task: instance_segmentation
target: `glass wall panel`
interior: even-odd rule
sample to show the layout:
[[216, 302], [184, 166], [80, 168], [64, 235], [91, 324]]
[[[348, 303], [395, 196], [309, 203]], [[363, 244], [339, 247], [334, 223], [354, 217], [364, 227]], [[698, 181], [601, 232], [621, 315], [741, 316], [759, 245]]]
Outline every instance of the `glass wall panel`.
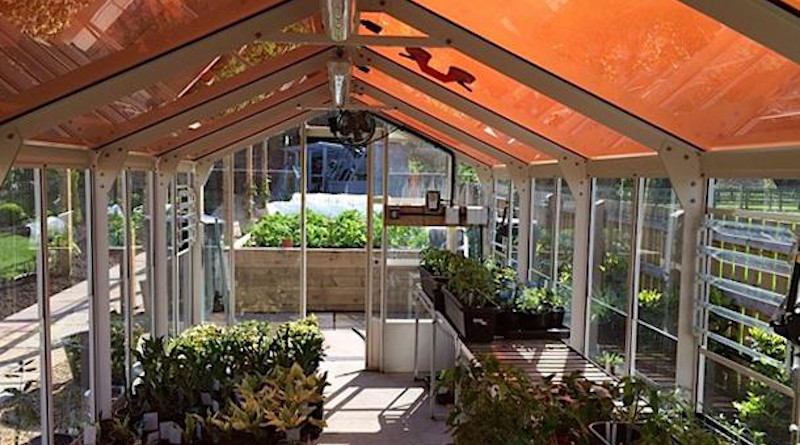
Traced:
[[[564, 301], [572, 302], [572, 278], [575, 220], [575, 203], [570, 189], [565, 180], [560, 180], [558, 184], [558, 192], [559, 204], [557, 222], [558, 244], [556, 249], [557, 263], [557, 278], [556, 288], [559, 295]], [[570, 326], [571, 320], [571, 304], [567, 304], [567, 313], [565, 317], [565, 326]]]
[[[234, 160], [234, 196], [234, 226], [235, 266], [236, 294], [234, 310], [237, 318], [280, 320], [297, 318], [300, 314], [302, 294], [301, 283], [301, 236], [300, 225], [302, 181], [301, 150], [299, 133], [296, 129], [268, 139], [265, 146], [252, 150], [253, 157], [258, 151], [260, 158], [248, 160], [248, 149], [240, 150]], [[257, 162], [258, 168], [267, 171], [266, 177], [260, 175], [259, 196], [251, 189], [259, 182], [259, 176], [254, 173], [251, 180], [247, 171], [249, 164], [255, 168]], [[222, 219], [226, 218], [221, 211], [224, 206], [216, 210], [210, 209], [206, 200], [206, 213]], [[207, 195], [212, 187], [206, 185]], [[221, 174], [215, 181], [222, 179]]]
[[630, 179], [596, 179], [593, 188], [591, 271], [590, 294], [590, 325], [588, 350], [591, 357], [615, 373], [621, 373], [624, 357], [628, 308], [630, 263], [632, 244], [634, 180]]
[[[748, 428], [747, 434], [770, 445], [789, 443], [788, 433], [793, 400], [774, 389], [775, 385], [783, 385], [790, 394], [794, 383], [791, 374], [791, 348], [784, 338], [776, 335], [768, 323], [787, 294], [794, 246], [800, 229], [800, 210], [797, 197], [800, 193], [800, 183], [796, 180], [762, 179], [712, 180], [704, 244], [701, 250], [705, 268], [701, 277], [706, 285], [704, 294], [703, 341], [701, 371], [707, 376], [702, 409], [733, 429]], [[748, 378], [742, 377], [741, 366], [756, 373]]]
[[37, 300], [37, 274], [36, 263], [38, 250], [36, 196], [34, 182], [34, 169], [11, 169], [0, 189], [0, 320], [0, 391], [9, 395], [0, 400], [0, 445], [11, 445], [25, 442], [41, 434], [40, 409], [41, 392], [40, 335], [41, 324]]
[[675, 380], [678, 320], [678, 309], [680, 297], [680, 247], [682, 239], [682, 209], [668, 179], [644, 179], [640, 191], [642, 195], [640, 213], [640, 237], [637, 254], [639, 276], [637, 294], [637, 325], [635, 370], [660, 386], [673, 387]]
[[110, 296], [111, 343], [112, 381], [115, 397], [122, 394], [129, 385], [127, 367], [130, 362], [128, 354], [129, 348], [126, 332], [126, 315], [129, 310], [129, 306], [126, 295], [128, 283], [127, 270], [126, 247], [129, 243], [126, 224], [129, 213], [126, 192], [125, 178], [124, 173], [119, 175], [108, 192], [108, 242], [109, 266], [107, 270], [109, 282]]
[[[451, 194], [451, 180], [452, 154], [426, 140], [403, 130], [391, 132], [389, 137], [388, 188], [389, 205], [424, 205], [426, 191], [439, 191], [443, 205], [449, 205]], [[419, 281], [418, 259], [420, 250], [428, 247], [445, 248], [449, 246], [458, 248], [458, 232], [457, 228], [403, 226], [389, 225], [387, 229], [388, 250], [387, 255], [387, 317], [395, 319], [413, 317], [413, 304], [412, 293], [416, 288]]]
[[47, 189], [47, 212], [49, 272], [49, 295], [51, 317], [52, 367], [55, 431], [76, 437], [88, 425], [91, 402], [90, 377], [90, 315], [89, 311], [90, 287], [87, 282], [88, 256], [88, 219], [87, 172], [76, 170], [63, 170], [47, 169], [46, 173]]
[[557, 185], [559, 181], [555, 179], [533, 179], [533, 197], [531, 231], [531, 255], [529, 279], [535, 286], [549, 287], [554, 284], [554, 276], [555, 234], [557, 219], [558, 202]]
[[230, 263], [228, 255], [229, 245], [225, 223], [226, 218], [224, 205], [225, 195], [224, 191], [225, 173], [224, 163], [221, 159], [215, 163], [211, 169], [203, 191], [203, 213], [201, 217], [204, 244], [203, 249], [204, 294], [203, 313], [203, 321], [221, 325], [227, 322], [227, 313], [231, 276], [229, 267]]
[[510, 200], [511, 192], [511, 181], [502, 179], [500, 180], [495, 180], [494, 189], [494, 196], [492, 201], [493, 207], [494, 221], [492, 247], [494, 260], [503, 265], [508, 264], [509, 258], [509, 243], [511, 212], [512, 212]]
[[[130, 323], [129, 346], [135, 350], [140, 347], [142, 339], [148, 337], [151, 331], [153, 302], [152, 295], [152, 271], [150, 267], [152, 251], [150, 247], [151, 238], [150, 227], [151, 214], [150, 193], [150, 184], [152, 180], [152, 173], [141, 171], [128, 171], [126, 174], [129, 200], [128, 205], [128, 214], [131, 218], [131, 227], [132, 231], [129, 256], [131, 262], [132, 278], [130, 283], [131, 289], [131, 301], [129, 309]], [[131, 376], [134, 380], [141, 370], [139, 366], [131, 360], [132, 372]]]

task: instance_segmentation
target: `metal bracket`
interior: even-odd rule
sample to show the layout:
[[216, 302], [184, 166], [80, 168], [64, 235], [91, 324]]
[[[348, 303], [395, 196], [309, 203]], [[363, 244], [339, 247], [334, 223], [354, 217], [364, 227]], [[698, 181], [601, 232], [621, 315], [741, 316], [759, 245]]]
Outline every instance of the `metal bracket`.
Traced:
[[194, 178], [196, 186], [202, 186], [206, 184], [210, 176], [214, 163], [210, 160], [201, 160], [196, 163], [195, 166]]
[[588, 163], [586, 159], [564, 156], [559, 162], [559, 166], [574, 198], [579, 199], [588, 195], [589, 187], [591, 178], [588, 173]]
[[659, 157], [664, 165], [665, 169], [673, 187], [684, 209], [688, 211], [703, 205], [703, 194], [705, 189], [703, 182], [705, 176], [702, 170], [701, 154], [692, 148], [677, 144], [665, 143], [659, 153]]
[[162, 186], [166, 186], [168, 182], [170, 182], [173, 176], [177, 170], [181, 159], [177, 154], [167, 154], [158, 158], [156, 164], [156, 173], [157, 179]]
[[4, 127], [0, 129], [0, 185], [2, 185], [8, 172], [9, 172], [13, 165], [15, 160], [21, 149], [23, 144], [23, 140], [16, 128]]
[[115, 181], [125, 164], [127, 158], [128, 150], [123, 147], [108, 147], [103, 149], [96, 151], [93, 156], [91, 168], [97, 173], [96, 178], [98, 187], [102, 190], [108, 191], [113, 185]]

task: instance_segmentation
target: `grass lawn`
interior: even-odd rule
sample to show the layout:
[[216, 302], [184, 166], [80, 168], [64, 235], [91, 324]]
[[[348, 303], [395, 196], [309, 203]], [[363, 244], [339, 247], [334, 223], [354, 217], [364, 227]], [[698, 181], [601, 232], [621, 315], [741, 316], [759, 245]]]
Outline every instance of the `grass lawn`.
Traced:
[[7, 280], [21, 274], [33, 271], [35, 268], [36, 250], [27, 237], [15, 235], [4, 234], [0, 236], [0, 279]]

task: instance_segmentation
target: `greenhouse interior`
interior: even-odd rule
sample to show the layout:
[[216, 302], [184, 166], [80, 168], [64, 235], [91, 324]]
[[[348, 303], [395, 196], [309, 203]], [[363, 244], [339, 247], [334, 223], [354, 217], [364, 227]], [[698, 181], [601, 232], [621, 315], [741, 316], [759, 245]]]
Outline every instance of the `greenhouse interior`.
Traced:
[[579, 445], [797, 445], [800, 438], [800, 0], [265, 0], [0, 0], [0, 445], [252, 444]]

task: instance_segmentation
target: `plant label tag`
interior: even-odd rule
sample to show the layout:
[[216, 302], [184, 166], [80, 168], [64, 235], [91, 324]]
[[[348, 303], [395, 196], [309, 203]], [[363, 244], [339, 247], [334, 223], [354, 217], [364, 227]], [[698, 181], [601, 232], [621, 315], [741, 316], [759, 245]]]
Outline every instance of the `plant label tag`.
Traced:
[[89, 426], [84, 430], [83, 435], [83, 443], [86, 445], [95, 445], [96, 441], [96, 430], [93, 426]]
[[287, 440], [288, 440], [292, 442], [299, 442], [301, 437], [301, 429], [299, 428], [294, 428], [286, 431], [287, 436]]
[[472, 321], [473, 324], [478, 324], [484, 326], [488, 326], [488, 322], [485, 320], [481, 318], [473, 318]]
[[220, 410], [220, 406], [218, 402], [216, 400], [212, 400], [211, 407], [212, 412], [216, 413], [217, 412]]
[[159, 429], [158, 412], [149, 412], [144, 414], [142, 419], [144, 426], [144, 430], [149, 432], [150, 431], [155, 431]]
[[159, 443], [160, 439], [158, 431], [154, 431], [149, 433], [146, 437], [145, 445], [156, 445]]
[[205, 393], [201, 393], [201, 403], [205, 406], [211, 406], [213, 401], [211, 394], [204, 392]]

